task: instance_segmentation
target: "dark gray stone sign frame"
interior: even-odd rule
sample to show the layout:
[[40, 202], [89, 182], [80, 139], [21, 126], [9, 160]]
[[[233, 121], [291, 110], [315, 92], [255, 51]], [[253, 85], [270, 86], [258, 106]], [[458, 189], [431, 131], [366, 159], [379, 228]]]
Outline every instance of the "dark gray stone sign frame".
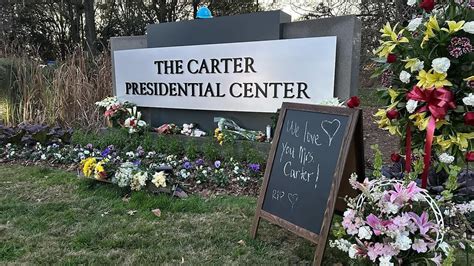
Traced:
[[[114, 51], [128, 49], [163, 47], [222, 43], [257, 41], [328, 36], [337, 36], [335, 91], [334, 96], [344, 100], [357, 94], [359, 83], [360, 41], [360, 34], [361, 22], [354, 16], [346, 16], [296, 22], [291, 22], [291, 16], [281, 11], [256, 12], [255, 13], [201, 20], [195, 20], [149, 25], [145, 36], [112, 37], [111, 42], [112, 62]], [[147, 122], [156, 128], [164, 123], [174, 123], [180, 125], [184, 123], [198, 123], [200, 128], [210, 131], [217, 126], [213, 117], [223, 117], [232, 119], [244, 128], [265, 131], [265, 126], [272, 123], [273, 113], [264, 113], [192, 110], [180, 109], [149, 108], [141, 107], [142, 111]]]

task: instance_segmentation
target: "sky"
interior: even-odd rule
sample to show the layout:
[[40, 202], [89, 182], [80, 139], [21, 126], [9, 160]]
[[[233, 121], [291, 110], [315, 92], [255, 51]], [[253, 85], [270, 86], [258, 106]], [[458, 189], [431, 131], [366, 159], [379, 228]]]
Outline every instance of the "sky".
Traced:
[[310, 7], [315, 5], [315, 3], [324, 2], [328, 2], [328, 0], [258, 0], [264, 7], [268, 7], [273, 10], [280, 9], [286, 13], [291, 15], [293, 21], [298, 20], [303, 14], [308, 13]]

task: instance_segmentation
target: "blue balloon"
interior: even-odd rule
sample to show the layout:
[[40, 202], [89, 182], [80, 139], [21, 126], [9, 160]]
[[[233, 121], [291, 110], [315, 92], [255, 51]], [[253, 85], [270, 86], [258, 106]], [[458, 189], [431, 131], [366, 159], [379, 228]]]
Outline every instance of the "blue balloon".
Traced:
[[196, 16], [196, 18], [201, 19], [206, 19], [211, 18], [213, 17], [211, 12], [207, 6], [201, 6], [198, 10]]

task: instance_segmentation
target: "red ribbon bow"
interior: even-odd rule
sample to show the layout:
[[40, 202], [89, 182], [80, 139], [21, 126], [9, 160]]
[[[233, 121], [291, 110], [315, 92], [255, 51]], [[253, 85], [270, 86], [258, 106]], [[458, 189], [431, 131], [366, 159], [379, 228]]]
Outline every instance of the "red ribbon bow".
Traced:
[[406, 95], [408, 99], [414, 100], [427, 103], [426, 105], [421, 107], [417, 112], [424, 112], [428, 110], [431, 114], [431, 116], [437, 119], [444, 119], [449, 109], [455, 109], [456, 107], [454, 100], [454, 94], [448, 90], [443, 87], [438, 89], [422, 89], [415, 85], [412, 90]]
[[[418, 112], [424, 112], [429, 111], [431, 115], [427, 128], [425, 146], [424, 167], [422, 175], [422, 188], [426, 188], [427, 184], [427, 179], [429, 170], [432, 144], [436, 125], [436, 119], [444, 119], [449, 109], [455, 109], [456, 105], [454, 101], [454, 94], [443, 87], [438, 89], [425, 89], [423, 90], [417, 86], [414, 86], [412, 90], [407, 95], [407, 99], [415, 100], [427, 103], [416, 111]], [[410, 173], [411, 167], [411, 133], [410, 124], [407, 125], [406, 150], [406, 171]]]

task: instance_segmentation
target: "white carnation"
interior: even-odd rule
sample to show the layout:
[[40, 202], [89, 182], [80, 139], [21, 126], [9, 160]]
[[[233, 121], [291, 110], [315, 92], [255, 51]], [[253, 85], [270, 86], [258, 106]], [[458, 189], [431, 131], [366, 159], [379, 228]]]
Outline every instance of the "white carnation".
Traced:
[[398, 234], [396, 238], [395, 245], [395, 246], [401, 250], [408, 250], [411, 248], [412, 240], [406, 235], [402, 234]]
[[454, 160], [455, 159], [454, 156], [452, 156], [446, 153], [441, 153], [443, 154], [439, 155], [439, 159], [442, 163], [451, 164]]
[[366, 226], [362, 226], [364, 227], [360, 227], [358, 233], [358, 237], [361, 239], [365, 239], [370, 240], [372, 233], [370, 227]]
[[407, 5], [412, 6], [414, 6], [417, 2], [417, 0], [408, 0], [407, 3]]
[[331, 98], [323, 100], [320, 103], [319, 101], [319, 105], [337, 106], [342, 106], [344, 102], [341, 102], [336, 96], [335, 98]]
[[348, 253], [348, 254], [351, 259], [355, 259], [356, 257], [357, 252], [356, 245], [353, 245], [349, 248]]
[[463, 27], [463, 30], [468, 33], [473, 34], [474, 34], [474, 21], [468, 21], [470, 22], [466, 22]]
[[406, 28], [408, 31], [412, 32], [416, 30], [421, 24], [422, 22], [422, 18], [415, 18], [411, 20]]
[[468, 93], [470, 94], [462, 99], [462, 100], [464, 104], [470, 106], [474, 106], [474, 94], [472, 93]]
[[419, 71], [424, 69], [424, 61], [417, 60], [415, 64], [412, 68], [412, 72], [415, 71]]
[[409, 113], [413, 113], [417, 107], [418, 101], [414, 100], [411, 100], [411, 99], [407, 101], [406, 108]]
[[448, 255], [451, 248], [449, 244], [445, 242], [442, 242], [439, 246], [439, 247], [443, 252], [444, 253], [446, 254], [444, 255]]
[[439, 73], [446, 73], [450, 66], [450, 60], [447, 58], [445, 57], [441, 57], [443, 58], [437, 58], [432, 61], [432, 66], [435, 71]]
[[392, 256], [384, 256], [379, 258], [380, 264], [378, 265], [383, 266], [392, 266], [395, 264], [391, 262], [390, 263], [391, 257]]
[[406, 84], [410, 82], [411, 74], [405, 71], [401, 71], [400, 75], [399, 76], [400, 80], [404, 83], [406, 83]]

